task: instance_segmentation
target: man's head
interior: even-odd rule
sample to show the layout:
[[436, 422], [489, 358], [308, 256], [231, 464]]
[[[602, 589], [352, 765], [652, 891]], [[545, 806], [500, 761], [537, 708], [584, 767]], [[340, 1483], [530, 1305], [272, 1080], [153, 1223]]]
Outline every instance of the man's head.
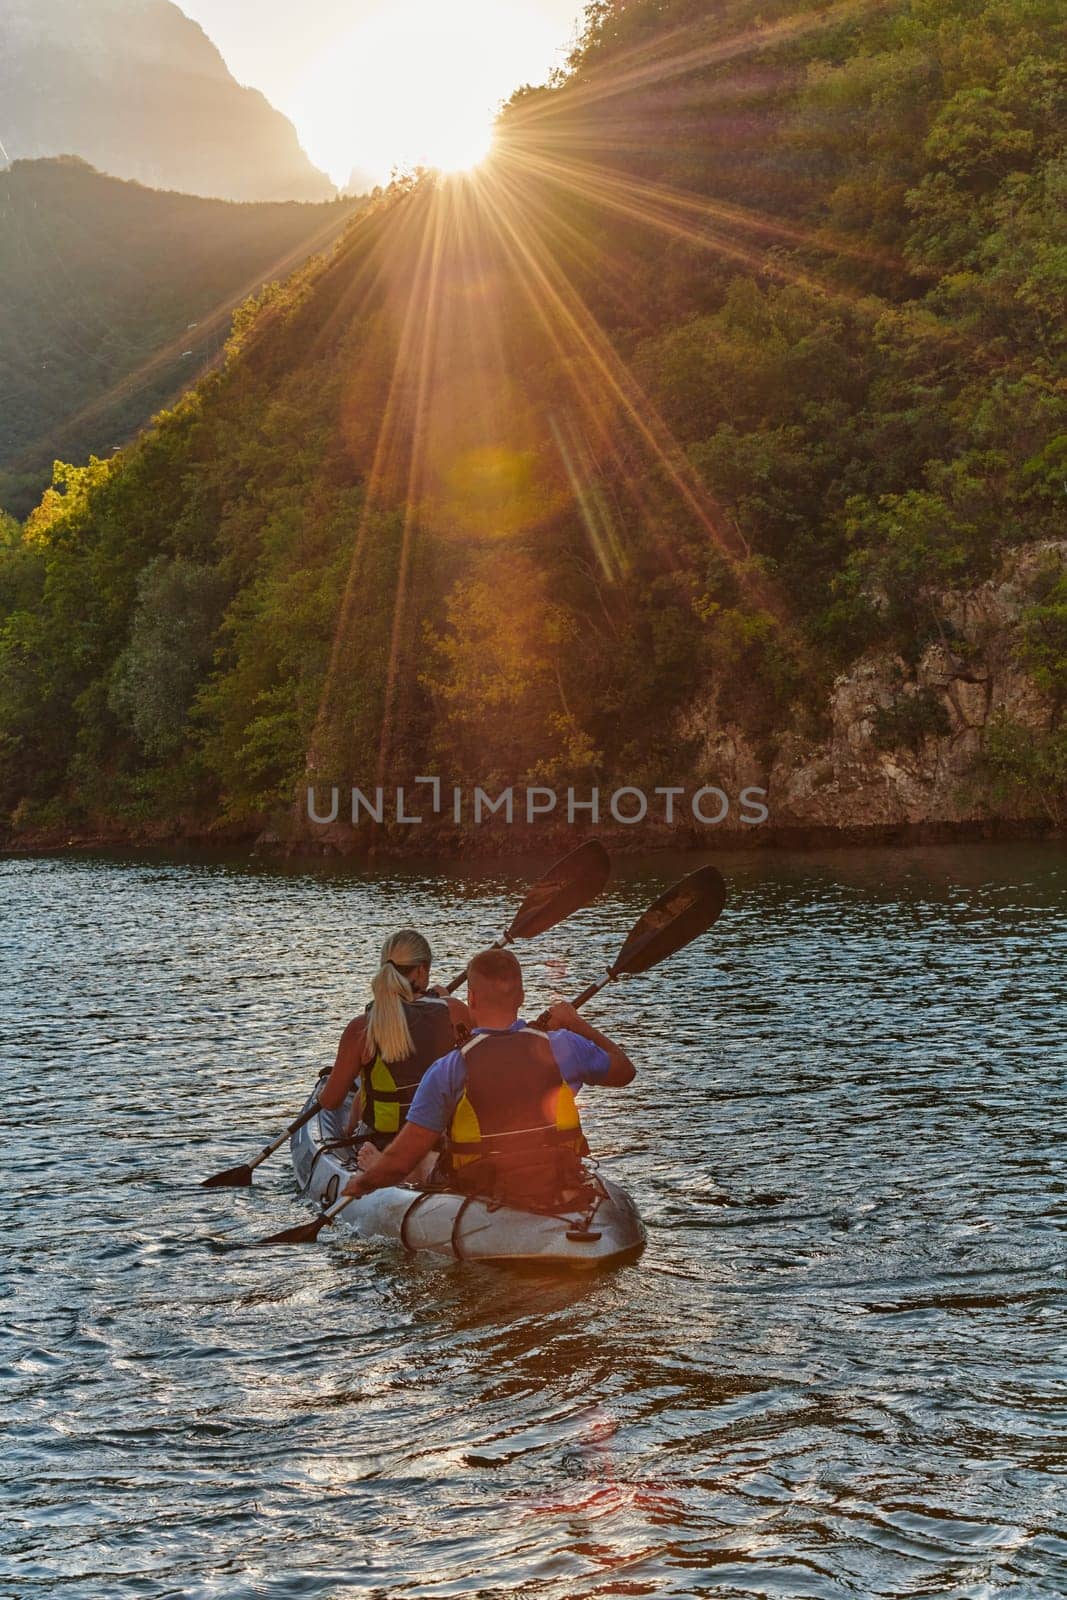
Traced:
[[476, 955], [468, 966], [468, 1005], [477, 1025], [490, 1027], [507, 1027], [517, 1018], [524, 996], [521, 967], [515, 956], [505, 949], [491, 948]]

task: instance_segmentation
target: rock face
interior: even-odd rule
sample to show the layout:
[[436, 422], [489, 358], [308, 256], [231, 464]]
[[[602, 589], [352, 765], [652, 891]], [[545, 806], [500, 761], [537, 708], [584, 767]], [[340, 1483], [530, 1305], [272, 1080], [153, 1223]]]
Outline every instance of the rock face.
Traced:
[[[1053, 561], [1067, 566], [1067, 543], [1040, 543], [1013, 552], [996, 577], [973, 590], [943, 594], [940, 605], [947, 623], [945, 640], [929, 644], [915, 669], [886, 651], [867, 654], [833, 685], [830, 736], [817, 742], [789, 733], [780, 740], [771, 760], [761, 759], [738, 728], [718, 718], [714, 705], [694, 707], [681, 732], [700, 739], [699, 774], [732, 793], [752, 783], [767, 788], [770, 825], [776, 829], [853, 831], [928, 825], [982, 823], [994, 818], [1014, 822], [1042, 820], [1038, 798], [994, 799], [980, 767], [986, 728], [1000, 718], [1036, 732], [1048, 729], [1053, 707], [1019, 661], [1020, 615], [1032, 601], [1031, 584], [1039, 571]], [[887, 729], [887, 717], [909, 702], [923, 714], [911, 723], [916, 735], [896, 741]]]
[[77, 154], [102, 171], [154, 187], [231, 200], [321, 200], [334, 198], [333, 184], [307, 160], [292, 125], [256, 91], [238, 85], [205, 32], [169, 0], [0, 0], [0, 142], [9, 159]]

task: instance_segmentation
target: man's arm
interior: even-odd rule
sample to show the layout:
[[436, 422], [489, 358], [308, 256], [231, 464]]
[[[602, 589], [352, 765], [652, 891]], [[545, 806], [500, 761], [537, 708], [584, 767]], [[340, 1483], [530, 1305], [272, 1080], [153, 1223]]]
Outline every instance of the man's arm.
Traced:
[[340, 1040], [334, 1066], [319, 1092], [319, 1103], [326, 1109], [334, 1109], [340, 1106], [350, 1092], [361, 1070], [366, 1026], [366, 1017], [358, 1017], [345, 1028]]
[[565, 1029], [589, 1039], [603, 1050], [608, 1056], [611, 1064], [607, 1074], [596, 1080], [599, 1085], [610, 1086], [625, 1086], [633, 1080], [637, 1071], [628, 1056], [617, 1044], [586, 1021], [568, 1002], [558, 1002], [549, 1009], [547, 1027], [551, 1030]]
[[344, 1187], [342, 1194], [359, 1197], [377, 1188], [385, 1187], [403, 1180], [433, 1148], [439, 1136], [437, 1132], [408, 1121], [370, 1169], [353, 1176]]
[[454, 1051], [433, 1064], [419, 1083], [405, 1123], [385, 1151], [376, 1160], [367, 1146], [359, 1153], [361, 1166], [366, 1161], [365, 1169], [349, 1181], [343, 1193], [359, 1196], [405, 1178], [432, 1149], [437, 1140], [446, 1130], [462, 1092], [465, 1075], [462, 1055]]

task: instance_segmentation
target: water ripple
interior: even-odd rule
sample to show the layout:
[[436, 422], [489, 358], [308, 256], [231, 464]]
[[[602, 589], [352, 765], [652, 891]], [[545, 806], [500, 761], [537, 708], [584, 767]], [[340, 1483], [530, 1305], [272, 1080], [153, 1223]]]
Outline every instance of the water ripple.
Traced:
[[[532, 1600], [603, 1596], [1052, 1600], [1066, 1593], [1067, 1376], [1064, 1362], [1067, 872], [1055, 848], [969, 849], [728, 860], [732, 899], [716, 932], [656, 975], [605, 993], [596, 1015], [641, 1065], [632, 1093], [586, 1095], [585, 1121], [597, 1152], [635, 1193], [649, 1224], [650, 1249], [638, 1264], [597, 1279], [544, 1279], [421, 1260], [335, 1238], [292, 1254], [231, 1249], [302, 1215], [281, 1156], [245, 1191], [202, 1191], [198, 1178], [250, 1155], [289, 1116], [364, 996], [376, 937], [391, 923], [425, 924], [446, 977], [507, 923], [519, 880], [513, 867], [449, 876], [416, 864], [385, 877], [336, 868], [283, 870], [216, 861], [85, 858], [0, 861], [0, 1001], [8, 1162], [0, 1178], [0, 1238], [5, 1246], [0, 1339], [0, 1595], [5, 1600], [276, 1600], [517, 1595]], [[694, 861], [627, 862], [605, 900], [525, 951], [531, 1004], [583, 987], [654, 892]]]

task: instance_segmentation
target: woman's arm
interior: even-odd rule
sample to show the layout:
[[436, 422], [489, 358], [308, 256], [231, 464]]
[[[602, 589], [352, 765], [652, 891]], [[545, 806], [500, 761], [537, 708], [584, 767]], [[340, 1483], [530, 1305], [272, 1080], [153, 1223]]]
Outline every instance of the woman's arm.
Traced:
[[466, 1003], [451, 996], [446, 996], [451, 1022], [458, 1036], [465, 1036], [473, 1030], [473, 1019]]
[[320, 1104], [326, 1109], [336, 1109], [342, 1104], [354, 1085], [363, 1065], [366, 1024], [366, 1017], [358, 1017], [347, 1026], [342, 1034], [333, 1068], [323, 1085], [319, 1095]]

